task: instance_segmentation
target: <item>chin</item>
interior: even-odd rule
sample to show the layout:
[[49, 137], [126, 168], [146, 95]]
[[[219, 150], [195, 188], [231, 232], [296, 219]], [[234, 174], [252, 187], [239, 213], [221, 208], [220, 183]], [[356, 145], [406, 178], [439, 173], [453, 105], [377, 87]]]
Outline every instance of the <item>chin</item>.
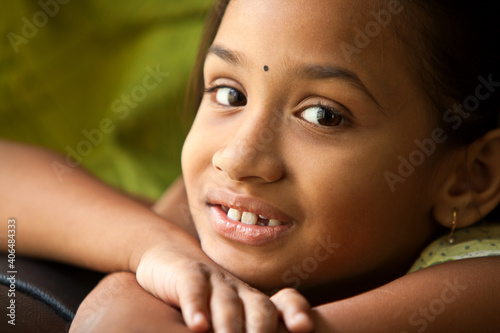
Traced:
[[287, 284], [282, 277], [283, 275], [283, 270], [278, 267], [276, 263], [271, 262], [263, 263], [253, 258], [249, 259], [241, 258], [233, 254], [227, 252], [223, 254], [217, 252], [213, 253], [207, 253], [207, 255], [216, 263], [244, 282], [257, 289], [264, 292], [271, 291], [288, 287], [293, 287], [293, 284]]

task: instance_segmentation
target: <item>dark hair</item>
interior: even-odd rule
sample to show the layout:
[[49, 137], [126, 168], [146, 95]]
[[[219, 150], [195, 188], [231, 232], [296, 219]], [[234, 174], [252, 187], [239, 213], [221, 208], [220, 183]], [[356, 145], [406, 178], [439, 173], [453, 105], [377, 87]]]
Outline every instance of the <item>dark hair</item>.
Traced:
[[[449, 144], [461, 146], [472, 143], [481, 136], [497, 127], [500, 107], [500, 93], [491, 93], [485, 100], [480, 100], [475, 96], [478, 85], [483, 84], [482, 80], [500, 82], [500, 63], [496, 44], [500, 41], [500, 27], [498, 15], [500, 8], [499, 2], [484, 0], [475, 1], [455, 0], [402, 0], [405, 10], [402, 14], [406, 24], [398, 34], [409, 47], [412, 52], [415, 71], [437, 109], [439, 117], [438, 122], [443, 129], [448, 129]], [[451, 128], [450, 123], [445, 121], [446, 111], [449, 116], [454, 104], [463, 105], [466, 111], [471, 111], [468, 118], [461, 117], [463, 122], [455, 128]]]
[[[470, 1], [462, 0], [401, 0], [405, 8], [402, 18], [403, 24], [398, 34], [415, 55], [413, 59], [415, 71], [437, 111], [438, 126], [447, 130], [448, 139], [446, 144], [457, 147], [463, 147], [473, 142], [488, 132], [500, 126], [500, 92], [492, 92], [484, 88], [484, 81], [500, 82], [500, 62], [497, 45], [500, 41], [500, 24], [498, 16], [500, 12], [500, 2], [485, 0]], [[452, 111], [455, 105], [462, 105], [470, 116], [466, 118]], [[483, 85], [482, 94], [489, 93], [488, 97], [482, 100], [476, 97], [478, 85]], [[486, 218], [500, 219], [500, 205]], [[450, 124], [450, 116], [460, 117], [460, 123]], [[497, 86], [494, 90], [500, 90]]]
[[[483, 83], [479, 78], [500, 82], [500, 63], [496, 46], [500, 41], [500, 25], [498, 16], [500, 12], [500, 2], [485, 0], [472, 1], [468, 0], [400, 0], [405, 9], [395, 25], [395, 31], [414, 56], [411, 61], [415, 64], [415, 73], [434, 105], [438, 126], [446, 130], [449, 138], [446, 143], [451, 146], [460, 147], [468, 145], [483, 135], [499, 126], [500, 118], [500, 93], [490, 92], [488, 99], [480, 100], [476, 110], [471, 110], [469, 118], [461, 117], [460, 127], [452, 126], [445, 116], [451, 116], [454, 104], [465, 104], [468, 97], [474, 97], [478, 86]], [[193, 116], [202, 100], [204, 90], [203, 65], [207, 51], [214, 39], [225, 11], [230, 0], [217, 0], [208, 14], [204, 34], [195, 66], [192, 73], [185, 106]], [[500, 219], [500, 205], [488, 217]]]
[[196, 60], [190, 78], [187, 89], [185, 102], [186, 116], [193, 117], [199, 106], [203, 97], [204, 89], [204, 85], [203, 68], [207, 52], [214, 40], [228, 4], [230, 0], [216, 0], [209, 11], [206, 18], [203, 35]]

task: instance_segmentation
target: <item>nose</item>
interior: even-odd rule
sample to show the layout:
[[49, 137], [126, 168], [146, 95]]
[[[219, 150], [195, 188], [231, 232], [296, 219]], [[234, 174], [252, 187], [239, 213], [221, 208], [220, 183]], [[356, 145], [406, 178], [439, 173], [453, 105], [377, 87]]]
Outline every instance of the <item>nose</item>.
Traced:
[[245, 124], [237, 128], [235, 134], [229, 139], [225, 145], [215, 152], [212, 159], [212, 163], [215, 168], [222, 172], [230, 179], [237, 182], [248, 182], [271, 183], [280, 180], [284, 175], [284, 166], [279, 147], [280, 129], [276, 126], [270, 124], [276, 124], [277, 118], [273, 121], [257, 121], [250, 123], [242, 121]]

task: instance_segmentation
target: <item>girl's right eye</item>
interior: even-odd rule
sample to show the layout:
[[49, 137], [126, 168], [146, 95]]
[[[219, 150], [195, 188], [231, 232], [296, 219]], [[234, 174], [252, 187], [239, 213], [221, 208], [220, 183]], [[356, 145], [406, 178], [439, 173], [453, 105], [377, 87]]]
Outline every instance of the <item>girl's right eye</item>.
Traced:
[[206, 90], [207, 93], [211, 93], [215, 94], [215, 101], [220, 104], [226, 106], [238, 107], [246, 105], [247, 101], [245, 95], [236, 89], [230, 87], [220, 86], [218, 87], [210, 88]]

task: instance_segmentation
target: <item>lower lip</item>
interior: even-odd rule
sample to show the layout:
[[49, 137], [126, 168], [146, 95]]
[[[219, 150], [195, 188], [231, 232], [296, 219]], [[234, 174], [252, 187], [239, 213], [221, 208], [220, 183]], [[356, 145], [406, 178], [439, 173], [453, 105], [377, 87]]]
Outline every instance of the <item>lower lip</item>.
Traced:
[[248, 225], [241, 222], [235, 221], [228, 218], [226, 213], [222, 210], [220, 206], [209, 206], [211, 224], [215, 231], [222, 236], [231, 240], [248, 245], [257, 246], [265, 245], [272, 242], [288, 233], [292, 225], [288, 224], [274, 227], [266, 226]]

